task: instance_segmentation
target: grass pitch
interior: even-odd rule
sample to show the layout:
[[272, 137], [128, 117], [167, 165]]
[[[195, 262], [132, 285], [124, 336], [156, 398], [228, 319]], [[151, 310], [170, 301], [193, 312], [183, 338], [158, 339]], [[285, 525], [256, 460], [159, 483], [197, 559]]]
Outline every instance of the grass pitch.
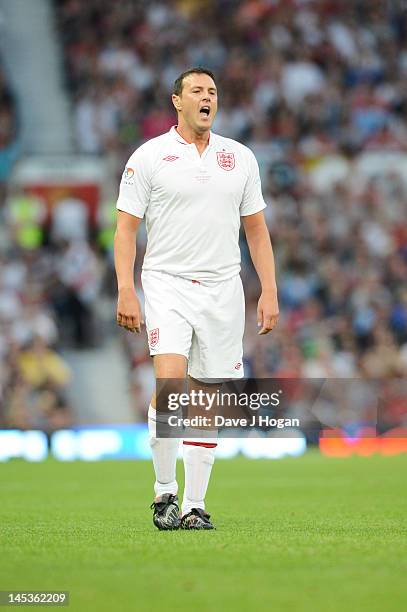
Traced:
[[0, 590], [70, 590], [70, 611], [157, 611], [162, 610], [193, 611], [222, 610], [249, 611], [400, 612], [407, 609], [406, 483], [407, 456], [336, 459], [326, 459], [314, 450], [301, 458], [275, 461], [239, 459], [218, 461], [215, 465], [207, 501], [217, 532], [158, 532], [151, 523], [152, 467], [149, 462], [58, 463], [52, 460], [39, 464], [29, 464], [16, 460], [0, 466]]

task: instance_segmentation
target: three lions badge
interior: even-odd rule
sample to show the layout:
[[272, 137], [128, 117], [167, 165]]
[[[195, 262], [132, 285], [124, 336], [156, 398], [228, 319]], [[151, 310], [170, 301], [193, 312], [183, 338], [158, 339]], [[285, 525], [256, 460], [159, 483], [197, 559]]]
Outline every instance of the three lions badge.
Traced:
[[230, 171], [234, 169], [235, 165], [235, 160], [234, 153], [230, 153], [221, 151], [223, 152], [216, 152], [218, 165], [224, 170], [226, 171]]

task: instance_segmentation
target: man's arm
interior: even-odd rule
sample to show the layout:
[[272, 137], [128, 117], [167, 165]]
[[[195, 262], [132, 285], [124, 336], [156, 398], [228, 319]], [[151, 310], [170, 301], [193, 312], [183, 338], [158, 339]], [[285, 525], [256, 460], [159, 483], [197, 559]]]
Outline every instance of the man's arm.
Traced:
[[118, 209], [117, 224], [114, 240], [114, 257], [118, 288], [117, 321], [118, 325], [132, 332], [140, 332], [140, 327], [143, 322], [141, 319], [141, 310], [139, 301], [136, 294], [134, 283], [134, 268], [136, 253], [136, 234], [142, 219]]
[[258, 326], [261, 327], [259, 335], [266, 334], [274, 328], [277, 323], [279, 314], [275, 273], [274, 257], [269, 233], [265, 221], [263, 211], [242, 217], [242, 221], [246, 236], [252, 261], [260, 280], [262, 291], [258, 304], [257, 313]]

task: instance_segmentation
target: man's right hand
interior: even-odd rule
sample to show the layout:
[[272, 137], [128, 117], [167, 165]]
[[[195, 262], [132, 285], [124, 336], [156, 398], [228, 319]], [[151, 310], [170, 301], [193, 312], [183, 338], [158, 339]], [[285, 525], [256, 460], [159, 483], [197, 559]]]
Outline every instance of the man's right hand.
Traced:
[[140, 333], [142, 324], [144, 324], [144, 321], [142, 321], [140, 304], [135, 291], [132, 287], [131, 289], [121, 289], [118, 296], [117, 315], [117, 324], [122, 327], [133, 333], [135, 332]]

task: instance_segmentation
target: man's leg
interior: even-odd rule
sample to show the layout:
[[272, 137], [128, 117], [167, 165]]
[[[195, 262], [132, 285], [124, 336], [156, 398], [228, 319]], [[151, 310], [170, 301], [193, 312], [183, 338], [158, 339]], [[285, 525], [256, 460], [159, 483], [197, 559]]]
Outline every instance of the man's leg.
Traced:
[[[203, 429], [196, 429], [190, 432], [190, 435], [183, 440], [183, 455], [185, 478], [185, 485], [182, 506], [182, 528], [189, 529], [212, 529], [213, 525], [209, 522], [209, 516], [205, 511], [205, 498], [215, 457], [215, 453], [217, 445], [217, 429], [211, 425]], [[206, 384], [190, 378], [189, 390], [202, 391], [209, 394], [216, 393], [220, 386], [214, 384]], [[193, 417], [198, 415], [212, 417], [216, 414], [216, 404], [211, 411], [205, 411], [205, 408], [195, 409], [191, 406], [187, 417]]]
[[[160, 398], [157, 399], [154, 394], [148, 412], [148, 422], [150, 443], [156, 480], [154, 485], [155, 499], [153, 503], [154, 511], [154, 522], [159, 529], [176, 529], [179, 525], [179, 513], [177, 493], [179, 488], [176, 479], [176, 463], [179, 446], [179, 438], [165, 438], [157, 437], [157, 427], [160, 423], [160, 418], [165, 423], [168, 406], [160, 405]], [[175, 354], [161, 354], [154, 356], [154, 366], [156, 379], [174, 379], [174, 390], [186, 377], [187, 360], [183, 355]]]
[[[194, 322], [194, 332], [189, 361], [189, 374], [191, 382], [197, 389], [201, 388], [206, 393], [216, 393], [221, 386], [214, 382], [243, 377], [242, 341], [244, 330], [244, 316], [245, 306], [243, 289], [240, 276], [209, 286], [194, 285], [199, 295], [202, 306], [199, 311], [199, 315]], [[217, 443], [216, 432], [206, 429], [201, 432], [196, 432], [189, 438], [184, 439], [185, 492], [182, 507], [183, 518], [181, 527], [187, 529], [208, 529], [213, 528], [205, 511], [205, 496], [214, 462]], [[216, 403], [210, 413], [218, 412], [219, 408]]]

